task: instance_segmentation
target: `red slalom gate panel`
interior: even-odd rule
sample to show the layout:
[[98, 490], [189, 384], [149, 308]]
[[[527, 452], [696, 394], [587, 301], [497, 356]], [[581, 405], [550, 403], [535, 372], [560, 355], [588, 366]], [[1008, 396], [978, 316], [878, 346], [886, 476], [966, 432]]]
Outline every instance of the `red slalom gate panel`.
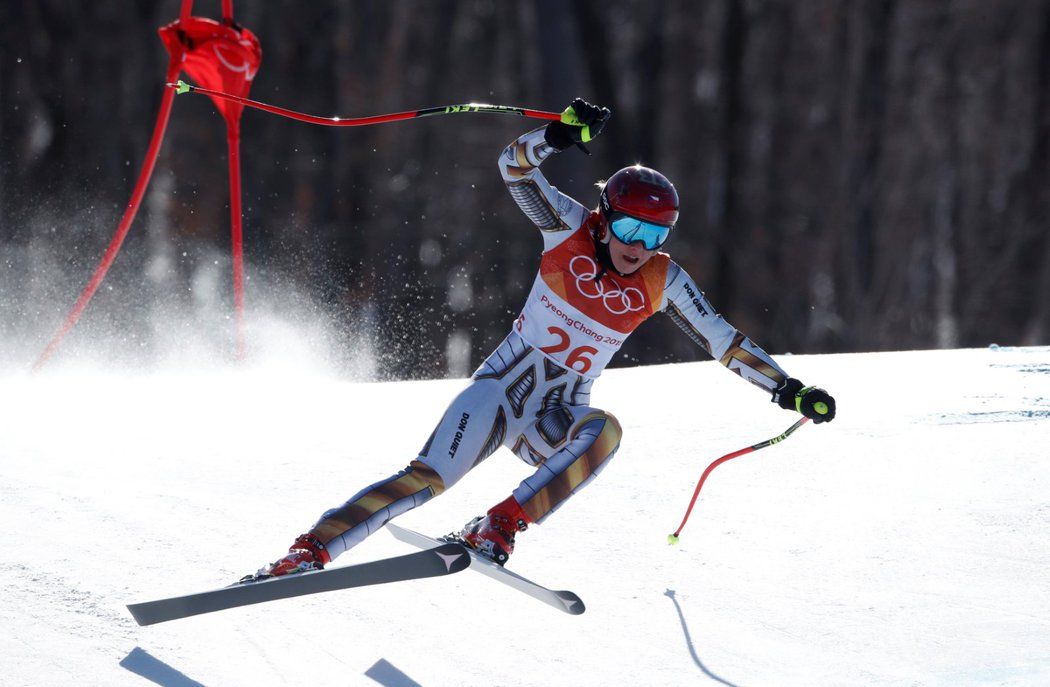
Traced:
[[[258, 38], [248, 30], [233, 23], [231, 18], [222, 22], [192, 16], [173, 23], [160, 29], [160, 35], [173, 58], [181, 52], [183, 69], [200, 86], [246, 98], [261, 63], [262, 53]], [[213, 97], [213, 102], [226, 122], [229, 167], [231, 242], [237, 358], [243, 357], [245, 348], [244, 323], [244, 293], [243, 232], [241, 202], [240, 147], [240, 119], [244, 106], [234, 101]]]
[[[223, 21], [191, 16], [193, 0], [183, 0], [179, 19], [159, 29], [160, 36], [169, 54], [166, 82], [176, 81], [183, 70], [201, 86], [246, 97], [261, 63], [262, 50], [256, 35], [232, 21], [232, 0], [222, 0]], [[36, 371], [45, 364], [75, 325], [104, 279], [134, 221], [152, 174], [170, 115], [174, 91], [165, 88], [151, 140], [131, 197], [116, 231], [97, 267], [63, 323], [33, 366]], [[226, 99], [212, 98], [226, 123], [229, 163], [234, 305], [236, 325], [236, 350], [238, 358], [243, 356], [245, 345], [244, 337], [243, 240], [239, 154], [241, 104]]]

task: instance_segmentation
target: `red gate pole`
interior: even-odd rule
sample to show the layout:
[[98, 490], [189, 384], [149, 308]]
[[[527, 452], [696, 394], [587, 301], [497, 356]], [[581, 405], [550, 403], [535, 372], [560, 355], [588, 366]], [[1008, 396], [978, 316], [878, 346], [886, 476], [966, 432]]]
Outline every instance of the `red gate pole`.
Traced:
[[[261, 50], [255, 35], [233, 22], [233, 0], [222, 1], [223, 23], [191, 16], [193, 0], [182, 0], [179, 20], [158, 29], [170, 57], [166, 78], [167, 83], [177, 80], [182, 70], [201, 82], [242, 91], [245, 95], [261, 59]], [[62, 325], [33, 366], [34, 372], [44, 365], [78, 321], [114, 261], [136, 215], [151, 177], [169, 118], [175, 92], [166, 88], [143, 166], [118, 228], [94, 273]], [[228, 98], [213, 98], [226, 122], [229, 162], [233, 276], [237, 358], [242, 360], [245, 350], [243, 232], [241, 195], [242, 191], [239, 152], [240, 134], [239, 119], [244, 106], [227, 102]]]
[[[145, 157], [140, 174], [117, 230], [98, 266], [61, 327], [48, 344], [32, 367], [33, 371], [37, 371], [44, 365], [74, 326], [97, 290], [116, 257], [136, 215], [152, 175], [169, 118], [173, 100], [173, 90], [165, 88], [153, 133]], [[179, 77], [181, 66], [174, 56], [169, 62], [167, 73], [168, 82]]]
[[227, 120], [227, 127], [230, 197], [232, 272], [233, 284], [236, 349], [237, 360], [243, 360], [245, 352], [244, 281], [243, 236], [241, 197], [241, 182], [239, 153], [240, 133], [239, 120]]

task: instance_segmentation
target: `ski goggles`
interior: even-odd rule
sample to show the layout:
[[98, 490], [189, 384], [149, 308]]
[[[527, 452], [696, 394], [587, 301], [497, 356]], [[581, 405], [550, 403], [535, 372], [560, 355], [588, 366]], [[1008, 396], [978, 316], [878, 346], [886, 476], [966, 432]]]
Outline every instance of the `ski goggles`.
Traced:
[[648, 250], [655, 250], [662, 246], [669, 236], [671, 227], [653, 223], [622, 214], [614, 214], [609, 217], [609, 226], [612, 233], [617, 239], [626, 244], [640, 243]]

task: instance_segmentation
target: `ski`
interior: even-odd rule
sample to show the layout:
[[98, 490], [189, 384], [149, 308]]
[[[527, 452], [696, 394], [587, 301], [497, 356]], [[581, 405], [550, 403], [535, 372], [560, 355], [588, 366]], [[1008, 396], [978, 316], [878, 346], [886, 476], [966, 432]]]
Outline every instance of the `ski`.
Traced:
[[[569, 614], [576, 615], [582, 614], [586, 610], [583, 601], [574, 592], [561, 590], [551, 590], [521, 576], [474, 552], [469, 547], [463, 546], [470, 558], [469, 567], [493, 579], [520, 591], [538, 600]], [[422, 534], [387, 522], [386, 526], [393, 536], [399, 540], [422, 549], [432, 549], [438, 546], [449, 545], [447, 541]]]
[[468, 548], [461, 544], [438, 542], [438, 546], [427, 547], [429, 550], [365, 563], [266, 579], [255, 582], [234, 584], [220, 589], [128, 605], [128, 609], [138, 624], [143, 626], [206, 613], [286, 598], [350, 588], [447, 575], [462, 571], [470, 565], [472, 559], [466, 555]]

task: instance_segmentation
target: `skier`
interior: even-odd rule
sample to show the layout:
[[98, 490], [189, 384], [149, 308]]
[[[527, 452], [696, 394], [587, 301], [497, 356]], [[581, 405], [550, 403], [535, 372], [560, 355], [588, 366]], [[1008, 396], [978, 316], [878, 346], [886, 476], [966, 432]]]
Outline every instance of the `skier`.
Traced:
[[719, 316], [687, 273], [661, 251], [678, 219], [679, 198], [673, 184], [658, 171], [637, 165], [618, 170], [603, 184], [597, 209], [590, 210], [550, 185], [538, 168], [548, 156], [599, 135], [612, 112], [576, 98], [571, 107], [583, 127], [555, 122], [517, 138], [499, 156], [500, 171], [513, 199], [541, 231], [544, 244], [539, 271], [525, 305], [504, 341], [475, 371], [468, 385], [452, 402], [417, 457], [404, 470], [359, 492], [339, 507], [327, 511], [310, 530], [296, 539], [287, 555], [259, 570], [251, 580], [319, 569], [399, 515], [444, 492], [502, 445], [537, 469], [506, 498], [462, 528], [462, 541], [502, 566], [513, 552], [516, 534], [543, 520], [597, 476], [620, 446], [621, 426], [612, 414], [589, 404], [591, 386], [630, 333], [656, 311], [666, 312], [692, 340], [728, 368], [771, 395], [772, 401], [821, 423], [835, 418], [835, 402], [828, 393], [789, 377], [771, 357]]

